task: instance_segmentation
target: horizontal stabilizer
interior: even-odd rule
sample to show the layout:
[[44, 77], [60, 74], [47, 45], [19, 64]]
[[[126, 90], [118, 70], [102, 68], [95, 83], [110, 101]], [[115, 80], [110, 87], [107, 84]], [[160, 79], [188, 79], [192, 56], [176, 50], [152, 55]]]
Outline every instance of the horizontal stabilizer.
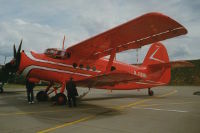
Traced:
[[192, 62], [184, 61], [174, 61], [167, 63], [163, 63], [148, 65], [149, 68], [166, 67], [176, 68], [187, 67], [194, 67], [194, 64], [190, 63]]
[[194, 67], [196, 66], [192, 63], [188, 61], [172, 61], [171, 63], [170, 61], [171, 67], [171, 68], [175, 68], [186, 67]]
[[[182, 60], [178, 61], [172, 61], [168, 63], [161, 63], [150, 65], [147, 66], [149, 67], [164, 66], [168, 67], [171, 66], [169, 67], [174, 68], [189, 67], [194, 67], [196, 66], [192, 63], [188, 61], [185, 61]], [[132, 64], [132, 65], [136, 66], [140, 66], [143, 64]]]

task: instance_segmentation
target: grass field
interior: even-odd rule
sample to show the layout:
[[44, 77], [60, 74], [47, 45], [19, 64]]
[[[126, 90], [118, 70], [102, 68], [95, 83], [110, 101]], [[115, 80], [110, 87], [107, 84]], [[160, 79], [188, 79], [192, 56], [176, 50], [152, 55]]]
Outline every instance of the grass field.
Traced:
[[200, 60], [191, 60], [190, 62], [194, 64], [196, 66], [189, 68], [178, 68], [172, 69], [171, 74], [171, 80], [170, 85], [191, 85], [195, 86], [200, 85]]

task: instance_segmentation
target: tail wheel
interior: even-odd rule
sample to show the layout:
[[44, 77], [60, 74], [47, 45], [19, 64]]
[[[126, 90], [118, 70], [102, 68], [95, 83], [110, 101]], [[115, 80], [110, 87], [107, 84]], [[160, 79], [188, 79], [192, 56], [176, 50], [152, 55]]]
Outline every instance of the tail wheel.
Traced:
[[148, 90], [148, 94], [149, 96], [153, 96], [154, 94], [154, 93], [149, 87]]
[[60, 105], [65, 105], [67, 100], [66, 96], [64, 96], [66, 95], [62, 93], [58, 93], [57, 95], [56, 93], [55, 99], [57, 104]]
[[37, 101], [41, 102], [42, 101], [47, 101], [48, 100], [48, 96], [46, 92], [45, 91], [41, 91], [37, 93], [36, 97]]

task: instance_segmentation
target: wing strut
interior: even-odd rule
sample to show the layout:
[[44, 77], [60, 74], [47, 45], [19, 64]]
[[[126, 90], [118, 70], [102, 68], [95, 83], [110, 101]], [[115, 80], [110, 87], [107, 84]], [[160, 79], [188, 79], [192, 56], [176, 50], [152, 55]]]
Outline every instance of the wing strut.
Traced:
[[106, 72], [110, 72], [111, 70], [111, 69], [114, 59], [116, 55], [116, 49], [114, 48], [111, 52], [110, 56], [109, 61], [106, 68]]

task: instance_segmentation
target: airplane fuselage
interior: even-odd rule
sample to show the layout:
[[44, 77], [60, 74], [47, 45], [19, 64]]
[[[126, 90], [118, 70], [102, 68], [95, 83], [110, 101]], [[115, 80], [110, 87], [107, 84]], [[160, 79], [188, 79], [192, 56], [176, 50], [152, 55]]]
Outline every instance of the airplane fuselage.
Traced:
[[[58, 83], [63, 84], [67, 81], [68, 81], [70, 77], [73, 77], [75, 81], [77, 80], [81, 80], [92, 76], [96, 76], [100, 74], [105, 73], [107, 64], [109, 60], [104, 58], [99, 59], [95, 63], [91, 65], [87, 64], [82, 64], [84, 65], [80, 68], [78, 65], [75, 69], [72, 64], [77, 61], [69, 59], [57, 59], [51, 58], [44, 54], [40, 54], [33, 52], [24, 52], [24, 50], [21, 54], [21, 60], [19, 69], [19, 73], [29, 79], [33, 82], [38, 82], [41, 80], [48, 81], [54, 83]], [[118, 70], [125, 71], [142, 78], [142, 80], [135, 82], [131, 82], [119, 84], [117, 84], [113, 86], [108, 86], [100, 87], [101, 89], [122, 90], [139, 89], [144, 88], [148, 88], [152, 87], [167, 84], [161, 82], [156, 79], [160, 77], [161, 73], [162, 75], [162, 70], [157, 71], [152, 74], [145, 66], [137, 66], [131, 65], [117, 61], [113, 61], [112, 67], [113, 65], [117, 71]]]

